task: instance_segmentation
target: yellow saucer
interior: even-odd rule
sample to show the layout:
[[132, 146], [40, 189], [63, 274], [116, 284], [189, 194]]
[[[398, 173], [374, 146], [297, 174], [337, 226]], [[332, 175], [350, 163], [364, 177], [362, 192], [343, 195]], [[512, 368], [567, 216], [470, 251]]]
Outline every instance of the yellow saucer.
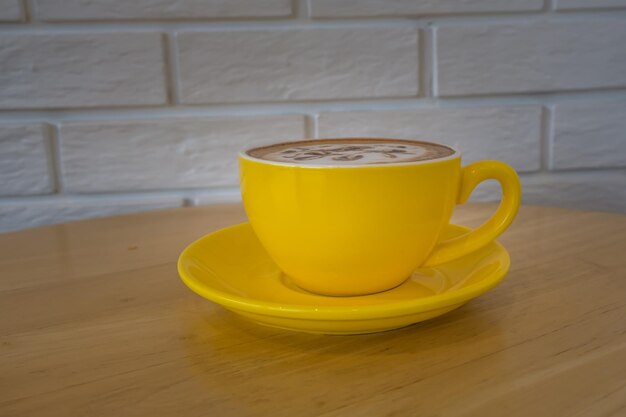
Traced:
[[[348, 297], [332, 297], [313, 294], [296, 287], [276, 266], [259, 243], [248, 223], [226, 228], [206, 236], [194, 242], [183, 251], [178, 260], [178, 271], [185, 284], [196, 293], [244, 317], [265, 325], [298, 331], [333, 334], [354, 334], [378, 332], [402, 327], [441, 315], [488, 291], [500, 282], [508, 271], [510, 263], [509, 255], [501, 244], [494, 242], [463, 258], [433, 267], [416, 270], [408, 280], [396, 288], [372, 295]], [[470, 229], [450, 224], [443, 233], [442, 240], [465, 233]]]

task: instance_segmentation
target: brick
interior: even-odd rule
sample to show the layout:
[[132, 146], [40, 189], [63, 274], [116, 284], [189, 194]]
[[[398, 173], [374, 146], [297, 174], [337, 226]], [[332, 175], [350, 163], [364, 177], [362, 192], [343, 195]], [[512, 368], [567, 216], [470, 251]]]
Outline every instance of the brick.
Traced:
[[37, 124], [21, 125], [0, 125], [0, 196], [11, 196], [41, 194], [47, 194], [53, 192], [53, 182], [50, 175], [51, 170], [48, 155], [46, 139], [43, 126]]
[[20, 0], [0, 0], [0, 22], [11, 22], [20, 21], [23, 19], [21, 7]]
[[183, 33], [178, 36], [182, 102], [189, 103], [276, 101], [318, 99], [397, 97], [415, 96], [418, 92], [418, 61], [417, 30], [410, 28], [342, 28], [330, 29], [281, 30], [197, 33]]
[[0, 34], [0, 61], [2, 65], [0, 76], [0, 108], [6, 109], [23, 108], [71, 108], [122, 105], [148, 105], [165, 104], [166, 97], [163, 55], [160, 34], [135, 33], [131, 34], [44, 34], [39, 35], [21, 34]]
[[310, 0], [311, 16], [316, 17], [352, 17], [422, 15], [431, 15], [451, 13], [455, 14], [462, 13], [529, 11], [540, 10], [543, 6], [543, 0], [511, 0], [507, 1], [495, 0], [467, 0], [460, 2], [456, 0], [424, 0], [420, 1], [408, 0]]
[[102, 123], [76, 123], [63, 125], [60, 130], [62, 141], [62, 157], [64, 162], [65, 188], [70, 192], [90, 192], [219, 187], [234, 187], [238, 186], [237, 152], [255, 144], [303, 138], [303, 117], [298, 115], [231, 118], [180, 119]]
[[557, 10], [584, 9], [618, 8], [626, 7], [626, 0], [558, 0], [556, 5]]
[[558, 169], [618, 167], [626, 167], [626, 101], [616, 101], [618, 102], [606, 103], [562, 104], [556, 107], [554, 127], [554, 167]]
[[96, 0], [37, 0], [37, 15], [41, 20], [54, 21], [89, 20], [143, 20], [166, 19], [187, 19], [191, 20], [217, 18], [252, 17], [283, 17], [292, 15], [291, 0], [135, 0], [131, 1], [123, 0], [108, 0], [104, 2]]
[[113, 197], [84, 199], [72, 197], [51, 198], [37, 201], [11, 202], [0, 202], [0, 232], [12, 231], [44, 225], [63, 223], [82, 219], [102, 217], [134, 212], [146, 211], [169, 208], [181, 207], [183, 203], [181, 197], [144, 197], [139, 196], [131, 198], [117, 198]]
[[[587, 172], [555, 172], [525, 175], [521, 175], [523, 194], [522, 203], [526, 204], [563, 207], [586, 210], [602, 211], [626, 213], [626, 171], [591, 171]], [[471, 201], [495, 201], [500, 199], [500, 191], [497, 184], [484, 183], [472, 194]]]
[[509, 107], [435, 108], [408, 110], [324, 113], [319, 116], [319, 137], [384, 137], [416, 139], [448, 144], [463, 152], [463, 163], [486, 159], [496, 159], [506, 161], [519, 171], [532, 171], [538, 169], [540, 160], [541, 108], [532, 106], [513, 106]]
[[437, 33], [438, 88], [440, 95], [447, 96], [500, 93], [521, 93], [617, 87], [626, 87], [626, 25], [622, 20], [595, 19], [586, 21], [566, 22], [541, 22], [510, 24], [494, 24], [466, 25], [441, 27]]

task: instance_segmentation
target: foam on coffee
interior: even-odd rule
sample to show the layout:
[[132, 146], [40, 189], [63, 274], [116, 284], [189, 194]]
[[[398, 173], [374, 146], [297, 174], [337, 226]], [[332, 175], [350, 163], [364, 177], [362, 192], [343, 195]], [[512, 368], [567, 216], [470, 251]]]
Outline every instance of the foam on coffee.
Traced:
[[334, 165], [338, 166], [351, 165], [367, 165], [415, 162], [442, 158], [453, 155], [456, 151], [445, 146], [432, 143], [407, 140], [389, 139], [351, 138], [349, 139], [325, 139], [285, 143], [257, 148], [247, 151], [248, 155], [260, 159], [270, 161], [306, 165]]

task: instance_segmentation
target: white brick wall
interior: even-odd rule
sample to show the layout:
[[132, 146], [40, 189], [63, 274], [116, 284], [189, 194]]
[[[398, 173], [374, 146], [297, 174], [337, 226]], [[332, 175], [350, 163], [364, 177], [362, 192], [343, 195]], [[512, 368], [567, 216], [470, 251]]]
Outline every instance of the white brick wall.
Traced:
[[299, 115], [279, 116], [226, 118], [218, 117], [202, 119], [174, 119], [166, 121], [128, 121], [124, 122], [63, 124], [59, 130], [62, 138], [61, 155], [64, 169], [63, 178], [67, 193], [82, 193], [195, 188], [226, 187], [237, 187], [237, 154], [240, 149], [277, 140], [304, 139], [304, 118]]
[[602, 166], [607, 167], [626, 168], [626, 101], [571, 104], [564, 104], [556, 106], [554, 126], [554, 169], [597, 168], [598, 161], [602, 161]]
[[[126, 212], [237, 200], [236, 151], [248, 145], [308, 137], [381, 136], [429, 140], [452, 144], [463, 151], [465, 162], [493, 157], [509, 162], [521, 173], [526, 203], [626, 212], [626, 0], [296, 0], [121, 0], [99, 1], [69, 0], [0, 0], [0, 231]], [[497, 199], [498, 190], [488, 184], [477, 189], [476, 199]]]
[[189, 104], [230, 102], [253, 102], [299, 100], [315, 100], [393, 97], [415, 97], [418, 92], [418, 55], [417, 30], [408, 28], [331, 28], [325, 29], [248, 31], [238, 32], [183, 33], [177, 36], [180, 64], [181, 101]]
[[626, 22], [622, 20], [603, 20], [587, 19], [582, 21], [564, 22], [553, 22], [547, 21], [500, 24], [475, 24], [443, 27], [437, 31], [437, 44], [438, 92], [444, 96], [476, 95], [493, 94], [544, 92], [619, 87], [626, 87]]
[[30, 125], [0, 125], [0, 172], [2, 176], [2, 185], [0, 189], [0, 196], [8, 196], [34, 194], [49, 194], [53, 192], [53, 181], [51, 173], [52, 168], [48, 150], [49, 146], [44, 126], [36, 124]]
[[0, 78], [0, 109], [41, 108], [75, 108], [105, 106], [158, 105], [166, 103], [165, 76], [161, 36], [157, 34], [134, 33], [123, 34], [14, 34], [0, 33], [0, 60], [2, 67]]

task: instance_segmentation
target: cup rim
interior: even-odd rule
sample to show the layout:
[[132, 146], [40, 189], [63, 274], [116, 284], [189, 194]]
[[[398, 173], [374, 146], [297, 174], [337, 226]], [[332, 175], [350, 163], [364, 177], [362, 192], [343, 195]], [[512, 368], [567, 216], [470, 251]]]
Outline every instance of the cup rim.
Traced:
[[[389, 138], [371, 137], [342, 137], [340, 138], [326, 138], [306, 139], [291, 141], [282, 141], [249, 147], [239, 152], [239, 157], [251, 161], [271, 165], [299, 168], [317, 169], [322, 168], [328, 169], [329, 168], [351, 169], [358, 168], [380, 168], [398, 166], [404, 166], [419, 165], [443, 162], [461, 157], [462, 153], [451, 146], [438, 143], [412, 139]], [[451, 155], [443, 157], [418, 161], [411, 161], [391, 163], [373, 164], [363, 164], [341, 165], [324, 164], [314, 165], [300, 164], [288, 162], [274, 161], [258, 158], [249, 154], [249, 152], [258, 149], [271, 147], [279, 145], [287, 145], [305, 142], [327, 141], [334, 140], [360, 140], [373, 140], [387, 142], [402, 142], [441, 146], [449, 149], [453, 151]]]

